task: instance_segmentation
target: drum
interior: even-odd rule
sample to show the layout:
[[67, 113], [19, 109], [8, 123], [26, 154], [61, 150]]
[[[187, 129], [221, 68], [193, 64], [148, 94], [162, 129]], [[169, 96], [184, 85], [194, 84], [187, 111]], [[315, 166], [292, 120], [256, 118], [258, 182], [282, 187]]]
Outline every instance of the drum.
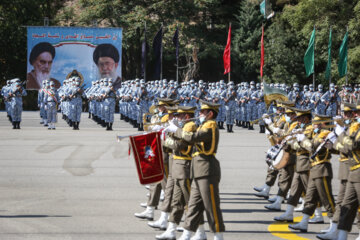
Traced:
[[286, 166], [289, 161], [290, 157], [290, 155], [289, 153], [284, 151], [283, 148], [283, 146], [278, 144], [279, 145], [272, 146], [267, 152], [266, 157], [266, 161], [269, 166], [274, 168], [278, 170]]

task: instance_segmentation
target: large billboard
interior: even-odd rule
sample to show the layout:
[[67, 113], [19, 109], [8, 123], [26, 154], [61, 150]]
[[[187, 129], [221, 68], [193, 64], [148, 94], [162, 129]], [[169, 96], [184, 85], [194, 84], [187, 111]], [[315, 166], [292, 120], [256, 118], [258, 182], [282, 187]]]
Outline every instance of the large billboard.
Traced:
[[63, 80], [73, 76], [78, 76], [83, 80], [83, 84], [86, 84], [85, 88], [90, 87], [91, 82], [101, 78], [108, 77], [112, 78], [115, 82], [114, 87], [118, 87], [121, 82], [121, 60], [122, 38], [122, 28], [90, 28], [68, 27], [27, 27], [27, 89], [41, 89], [43, 80], [48, 79], [54, 81], [57, 88], [62, 84]]

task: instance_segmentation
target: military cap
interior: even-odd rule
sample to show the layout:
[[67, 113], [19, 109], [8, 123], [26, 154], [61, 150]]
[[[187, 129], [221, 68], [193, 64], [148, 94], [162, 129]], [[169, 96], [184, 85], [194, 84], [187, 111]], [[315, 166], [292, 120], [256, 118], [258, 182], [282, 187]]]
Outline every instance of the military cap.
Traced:
[[202, 100], [200, 100], [201, 106], [201, 110], [213, 110], [217, 112], [219, 111], [220, 104], [213, 103]]
[[170, 114], [177, 113], [178, 107], [179, 106], [166, 106], [167, 112]]
[[315, 114], [313, 119], [312, 120], [312, 124], [322, 123], [322, 122], [331, 120], [332, 119], [331, 116], [323, 115]]
[[343, 111], [346, 112], [350, 112], [356, 110], [354, 109], [359, 109], [357, 108], [359, 107], [354, 104], [349, 103], [345, 102], [343, 104], [344, 106]]
[[97, 64], [100, 57], [109, 57], [113, 59], [115, 63], [118, 63], [119, 61], [119, 53], [117, 49], [111, 44], [107, 44], [101, 44], [96, 47], [93, 54], [93, 61]]
[[186, 106], [178, 106], [177, 113], [195, 113], [196, 107]]
[[280, 107], [284, 108], [285, 107], [293, 107], [295, 106], [295, 102], [291, 101], [277, 101], [277, 106]]
[[175, 105], [174, 102], [174, 100], [169, 98], [157, 98], [158, 103], [157, 106], [165, 105], [166, 106], [171, 106]]
[[295, 108], [294, 110], [295, 110], [297, 117], [303, 116], [306, 115], [310, 115], [311, 117], [311, 109], [299, 109]]

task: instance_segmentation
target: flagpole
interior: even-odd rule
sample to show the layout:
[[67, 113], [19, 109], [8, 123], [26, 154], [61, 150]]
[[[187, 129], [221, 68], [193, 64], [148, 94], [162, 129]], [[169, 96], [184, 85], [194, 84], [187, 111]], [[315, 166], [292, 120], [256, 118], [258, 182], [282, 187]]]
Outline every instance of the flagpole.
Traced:
[[[231, 50], [229, 54], [230, 54], [230, 69], [228, 73], [228, 84], [230, 82], [231, 78]], [[229, 24], [229, 29], [231, 29], [231, 21]], [[230, 45], [230, 50], [231, 48], [231, 43]], [[231, 36], [230, 37], [231, 39]]]
[[[178, 82], [178, 69], [179, 71], [178, 64], [178, 53], [176, 56], [176, 82]], [[177, 23], [177, 28], [176, 28], [178, 31], [178, 25]], [[179, 35], [178, 38], [179, 40]], [[178, 39], [177, 41], [179, 41]]]
[[[162, 69], [163, 71], [162, 66], [162, 60], [163, 50], [162, 43], [161, 41], [160, 47], [161, 45], [160, 52], [160, 80], [162, 80]], [[161, 29], [163, 30], [163, 22], [161, 25]], [[160, 39], [162, 40], [162, 38]], [[162, 35], [162, 32], [161, 33]]]
[[[314, 61], [314, 65], [313, 80], [313, 86], [315, 90], [315, 58]], [[316, 42], [316, 35], [315, 33], [314, 40], [314, 54], [315, 56]], [[316, 30], [316, 26], [314, 24], [314, 30]]]
[[[346, 83], [347, 86], [348, 84], [348, 71], [346, 71], [346, 77], [345, 75], [346, 79], [345, 77]], [[348, 25], [347, 27], [347, 31], [345, 32], [348, 32]], [[346, 63], [347, 65], [347, 60]]]
[[146, 45], [147, 47], [146, 42], [146, 20], [144, 24], [145, 26], [144, 25], [145, 29], [144, 35], [145, 47], [145, 51], [144, 66], [144, 79], [146, 83], [146, 60], [147, 52]]
[[[329, 75], [329, 89], [330, 89], [330, 85], [331, 85], [331, 67], [330, 67], [330, 75]], [[331, 26], [330, 26], [330, 33], [331, 33]], [[331, 66], [331, 62], [330, 62], [330, 66]], [[333, 40], [331, 39], [331, 41]], [[330, 50], [330, 51], [332, 51]], [[332, 61], [330, 60], [330, 61]]]

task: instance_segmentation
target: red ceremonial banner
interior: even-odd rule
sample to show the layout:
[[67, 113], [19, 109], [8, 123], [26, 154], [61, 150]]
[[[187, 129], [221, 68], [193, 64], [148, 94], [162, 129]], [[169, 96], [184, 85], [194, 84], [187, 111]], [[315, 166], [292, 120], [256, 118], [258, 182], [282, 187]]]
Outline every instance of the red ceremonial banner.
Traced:
[[139, 178], [141, 184], [149, 184], [161, 181], [164, 177], [164, 170], [162, 149], [161, 140], [161, 132], [153, 132], [147, 134], [136, 136], [130, 137], [130, 141], [133, 151], [136, 166]]
[[226, 74], [230, 72], [230, 61], [231, 45], [231, 24], [229, 27], [227, 42], [223, 55], [224, 67], [224, 74]]

